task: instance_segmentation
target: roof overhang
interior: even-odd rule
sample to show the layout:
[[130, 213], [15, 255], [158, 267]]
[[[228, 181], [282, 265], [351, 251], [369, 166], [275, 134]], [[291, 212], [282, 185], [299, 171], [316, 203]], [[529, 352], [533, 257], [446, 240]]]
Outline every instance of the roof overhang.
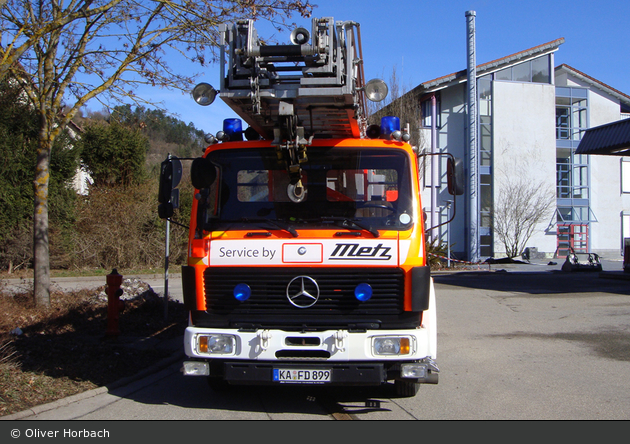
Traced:
[[630, 118], [591, 128], [586, 130], [576, 150], [576, 154], [630, 156]]
[[[523, 62], [557, 51], [559, 46], [565, 42], [565, 38], [560, 38], [550, 42], [489, 62], [477, 66], [477, 77], [480, 77]], [[445, 76], [422, 83], [415, 88], [412, 92], [416, 94], [424, 94], [438, 91], [460, 83], [465, 83], [467, 80], [467, 70], [463, 70]]]
[[585, 83], [606, 93], [619, 100], [622, 105], [630, 106], [630, 96], [621, 92], [602, 82], [578, 70], [566, 64], [562, 64], [555, 68], [556, 76], [558, 72], [564, 71]]

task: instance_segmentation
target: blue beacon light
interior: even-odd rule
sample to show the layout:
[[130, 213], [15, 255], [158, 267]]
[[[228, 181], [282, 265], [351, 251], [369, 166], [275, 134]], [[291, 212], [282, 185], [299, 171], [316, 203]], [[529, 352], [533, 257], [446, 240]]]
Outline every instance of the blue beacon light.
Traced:
[[389, 139], [391, 134], [396, 131], [400, 131], [400, 118], [393, 116], [386, 116], [381, 119], [381, 137], [385, 136], [385, 138]]
[[229, 141], [242, 141], [243, 139], [242, 123], [240, 119], [234, 118], [230, 119], [225, 119], [223, 123], [223, 132], [229, 136]]
[[372, 296], [373, 291], [371, 286], [369, 284], [365, 283], [361, 283], [356, 286], [354, 293], [356, 299], [361, 302], [364, 302], [370, 299]]
[[242, 283], [235, 285], [233, 292], [235, 299], [242, 302], [248, 300], [251, 295], [251, 288], [246, 284]]

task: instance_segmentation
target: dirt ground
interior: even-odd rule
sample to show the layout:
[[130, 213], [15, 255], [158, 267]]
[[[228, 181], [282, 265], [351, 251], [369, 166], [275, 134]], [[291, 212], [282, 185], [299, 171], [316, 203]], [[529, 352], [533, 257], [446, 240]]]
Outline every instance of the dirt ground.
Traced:
[[51, 293], [51, 307], [47, 309], [34, 307], [32, 293], [10, 294], [0, 289], [0, 407], [0, 416], [4, 416], [98, 387], [105, 386], [126, 377], [132, 376], [167, 357], [172, 352], [158, 347], [147, 346], [146, 338], [163, 340], [183, 335], [187, 322], [187, 316], [182, 304], [170, 301], [166, 320], [163, 300], [150, 290], [126, 301], [118, 322], [120, 334], [114, 335], [108, 334], [107, 303], [103, 298], [103, 288], [66, 293], [56, 292]]

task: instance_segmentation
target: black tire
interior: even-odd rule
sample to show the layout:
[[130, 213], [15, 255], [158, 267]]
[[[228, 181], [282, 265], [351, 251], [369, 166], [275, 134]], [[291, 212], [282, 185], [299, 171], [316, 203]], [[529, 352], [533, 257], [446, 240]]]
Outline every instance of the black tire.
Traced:
[[397, 397], [413, 397], [419, 392], [420, 383], [413, 380], [395, 380], [394, 385], [395, 392]]

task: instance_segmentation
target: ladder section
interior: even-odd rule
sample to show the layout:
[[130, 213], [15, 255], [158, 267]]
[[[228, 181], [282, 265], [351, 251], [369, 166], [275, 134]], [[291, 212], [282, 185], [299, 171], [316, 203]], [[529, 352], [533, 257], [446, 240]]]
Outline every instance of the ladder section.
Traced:
[[305, 29], [297, 28], [291, 35], [292, 44], [280, 45], [265, 45], [258, 37], [252, 21], [240, 21], [229, 27], [223, 24], [221, 28], [221, 81], [219, 97], [264, 138], [280, 143], [287, 141], [307, 145], [310, 138], [333, 138], [362, 137], [367, 123], [359, 23], [347, 21], [334, 22], [333, 18], [313, 18], [311, 34]]

